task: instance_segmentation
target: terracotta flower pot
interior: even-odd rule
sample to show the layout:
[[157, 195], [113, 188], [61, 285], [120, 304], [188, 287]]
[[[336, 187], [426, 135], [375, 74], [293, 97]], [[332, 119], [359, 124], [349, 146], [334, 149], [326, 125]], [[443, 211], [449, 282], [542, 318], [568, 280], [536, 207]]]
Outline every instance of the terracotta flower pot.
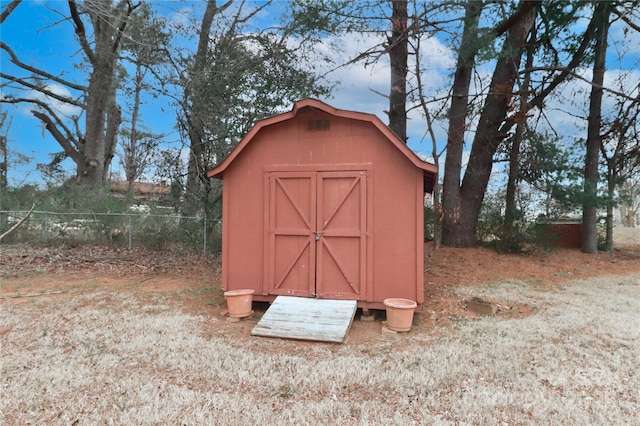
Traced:
[[383, 300], [383, 303], [386, 307], [387, 326], [390, 330], [399, 331], [409, 331], [411, 328], [413, 320], [414, 311], [417, 306], [416, 302], [411, 300], [399, 298], [391, 298]]
[[224, 294], [227, 303], [228, 313], [229, 317], [236, 318], [241, 318], [249, 316], [252, 314], [252, 296], [254, 293], [254, 289], [244, 289], [242, 290], [225, 291]]

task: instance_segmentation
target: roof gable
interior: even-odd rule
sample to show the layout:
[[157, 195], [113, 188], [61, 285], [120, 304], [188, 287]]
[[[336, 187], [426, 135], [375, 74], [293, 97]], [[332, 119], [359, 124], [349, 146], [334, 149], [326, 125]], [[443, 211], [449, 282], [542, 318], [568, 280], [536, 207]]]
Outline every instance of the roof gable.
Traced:
[[258, 121], [224, 160], [216, 167], [211, 170], [207, 173], [208, 177], [222, 178], [225, 171], [228, 167], [252, 140], [264, 127], [279, 123], [296, 117], [299, 112], [307, 108], [312, 108], [323, 112], [333, 116], [355, 120], [369, 122], [374, 125], [397, 150], [401, 153], [413, 164], [418, 168], [424, 171], [425, 187], [425, 191], [431, 192], [434, 184], [437, 167], [433, 164], [423, 161], [387, 126], [374, 114], [338, 109], [331, 106], [317, 99], [308, 98], [302, 100], [296, 101], [291, 111], [269, 117]]

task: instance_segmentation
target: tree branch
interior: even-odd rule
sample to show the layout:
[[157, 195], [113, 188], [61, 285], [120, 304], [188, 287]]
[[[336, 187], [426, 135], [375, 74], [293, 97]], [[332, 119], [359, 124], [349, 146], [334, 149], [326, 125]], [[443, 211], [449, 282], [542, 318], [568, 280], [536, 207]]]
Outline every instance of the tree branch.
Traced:
[[71, 17], [74, 23], [76, 36], [77, 35], [82, 48], [90, 62], [94, 65], [96, 65], [95, 55], [90, 46], [87, 40], [85, 28], [79, 13], [75, 0], [68, 0], [69, 9], [71, 14]]
[[596, 26], [596, 20], [593, 16], [584, 34], [580, 45], [576, 52], [575, 52], [567, 66], [563, 68], [562, 72], [553, 79], [550, 84], [530, 101], [527, 110], [540, 106], [546, 97], [559, 85], [568, 77], [572, 70], [576, 68], [582, 60], [587, 49], [593, 39]]
[[[627, 93], [607, 87], [603, 85], [599, 85], [594, 83], [590, 80], [582, 76], [574, 70], [567, 67], [546, 67], [539, 66], [526, 69], [521, 71], [521, 73], [531, 72], [536, 71], [560, 71], [565, 75], [570, 75], [574, 77], [587, 83], [593, 87], [600, 89], [613, 94], [619, 97], [632, 101], [637, 101], [637, 96], [633, 96]], [[529, 103], [530, 105], [533, 101]]]
[[49, 90], [42, 86], [36, 85], [25, 80], [21, 78], [15, 77], [4, 73], [0, 73], [0, 78], [3, 78], [19, 84], [28, 88], [36, 91], [59, 101], [71, 105], [76, 106], [80, 108], [84, 108], [86, 106], [84, 104], [78, 101], [57, 94]]
[[13, 0], [12, 2], [7, 5], [5, 9], [0, 15], [0, 24], [4, 23], [4, 22], [7, 18], [17, 7], [21, 2], [23, 0]]
[[[526, 111], [541, 106], [548, 95], [567, 78], [580, 63], [588, 47], [593, 39], [597, 21], [594, 15], [583, 35], [581, 43], [569, 62], [566, 67], [559, 67], [555, 69], [561, 69], [560, 73], [554, 77], [552, 81], [530, 101], [526, 104]], [[501, 133], [506, 134], [515, 124], [514, 118], [509, 118], [500, 129]]]
[[138, 8], [141, 4], [140, 2], [136, 5], [132, 5], [130, 1], [126, 0], [127, 8], [126, 12], [122, 18], [121, 18], [117, 28], [116, 36], [111, 49], [114, 54], [118, 51], [122, 38], [124, 32], [128, 23], [128, 19], [136, 8]]
[[616, 8], [614, 8], [612, 12], [618, 16], [631, 28], [638, 32], [640, 32], [640, 25], [634, 22], [630, 19], [629, 18], [628, 13], [624, 13], [620, 11]]
[[[83, 149], [79, 145], [71, 132], [64, 124], [50, 106], [44, 102], [36, 99], [26, 98], [5, 98], [0, 101], [0, 103], [14, 104], [23, 103], [31, 103], [36, 105], [44, 109], [55, 121], [55, 126], [60, 127], [65, 132], [67, 136], [62, 135], [62, 139], [71, 141], [79, 150]], [[57, 133], [60, 133], [59, 129]]]
[[35, 207], [35, 203], [33, 203], [31, 208], [26, 215], [15, 224], [13, 226], [0, 236], [0, 241], [16, 229], [23, 223], [24, 223], [31, 214], [33, 211]]
[[541, 5], [542, 1], [540, 0], [526, 0], [519, 4], [518, 9], [510, 16], [505, 20], [500, 23], [494, 30], [494, 34], [498, 37], [502, 35], [512, 27], [512, 26], [521, 21], [522, 17], [530, 10], [535, 7]]
[[86, 91], [86, 86], [79, 85], [65, 80], [44, 71], [28, 65], [20, 61], [16, 55], [10, 47], [4, 42], [0, 41], [0, 48], [6, 51], [10, 55], [12, 63], [25, 70], [46, 78], [65, 86], [69, 88], [81, 91]]
[[54, 138], [61, 146], [65, 152], [76, 164], [80, 164], [82, 160], [79, 151], [75, 149], [68, 139], [62, 134], [56, 125], [51, 118], [47, 115], [41, 112], [36, 110], [31, 110], [32, 114], [37, 118], [41, 120], [45, 124], [46, 128], [49, 132]]

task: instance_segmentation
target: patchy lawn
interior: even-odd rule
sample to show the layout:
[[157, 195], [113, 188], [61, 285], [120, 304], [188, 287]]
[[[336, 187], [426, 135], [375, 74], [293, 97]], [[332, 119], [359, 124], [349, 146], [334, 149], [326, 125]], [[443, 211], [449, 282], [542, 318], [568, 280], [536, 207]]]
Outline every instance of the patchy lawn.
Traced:
[[[584, 255], [576, 251], [560, 250], [550, 254], [500, 255], [485, 249], [427, 249], [426, 302], [409, 334], [381, 335], [381, 312], [375, 322], [355, 321], [344, 345], [325, 344], [250, 337], [250, 332], [265, 308], [259, 304], [253, 316], [236, 324], [224, 321], [218, 258], [84, 248], [59, 250], [1, 246], [0, 373], [0, 421], [5, 424], [410, 424], [633, 424], [640, 415], [640, 234], [634, 232], [615, 254]], [[479, 317], [464, 308], [464, 299], [475, 296], [495, 302], [502, 308], [497, 317]]]

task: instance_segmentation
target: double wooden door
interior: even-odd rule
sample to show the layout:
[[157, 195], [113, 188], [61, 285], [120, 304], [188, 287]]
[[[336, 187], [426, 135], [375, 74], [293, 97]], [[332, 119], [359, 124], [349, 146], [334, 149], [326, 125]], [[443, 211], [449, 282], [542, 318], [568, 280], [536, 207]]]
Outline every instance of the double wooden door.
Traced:
[[367, 216], [367, 172], [362, 170], [343, 171], [280, 171], [268, 173], [267, 177], [266, 223], [268, 238], [265, 256], [265, 270], [270, 294], [325, 298], [363, 300], [366, 295]]

